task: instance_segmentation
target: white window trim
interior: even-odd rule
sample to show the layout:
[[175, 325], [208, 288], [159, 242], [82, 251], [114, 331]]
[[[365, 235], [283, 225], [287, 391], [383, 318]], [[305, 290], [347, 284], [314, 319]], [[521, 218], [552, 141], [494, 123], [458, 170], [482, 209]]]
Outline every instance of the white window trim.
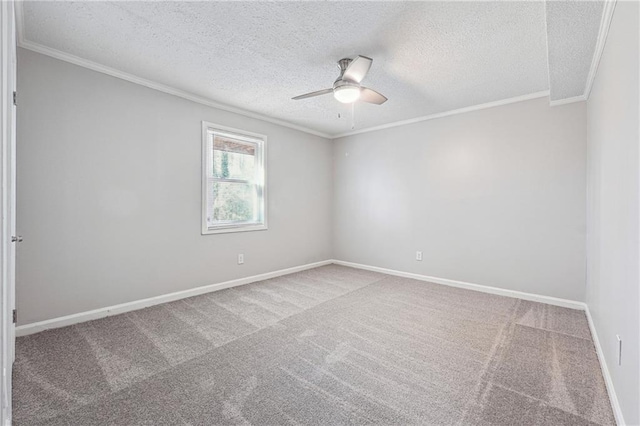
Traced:
[[[267, 230], [268, 225], [267, 156], [267, 136], [265, 135], [220, 125], [210, 122], [202, 121], [202, 149], [201, 154], [202, 158], [201, 189], [201, 225], [202, 235], [239, 232]], [[252, 139], [258, 139], [262, 140], [261, 165], [264, 173], [263, 188], [263, 201], [264, 205], [263, 214], [263, 223], [257, 224], [250, 222], [250, 224], [234, 223], [227, 226], [217, 226], [213, 228], [209, 227], [207, 223], [207, 144], [208, 132], [217, 130], [246, 136]]]

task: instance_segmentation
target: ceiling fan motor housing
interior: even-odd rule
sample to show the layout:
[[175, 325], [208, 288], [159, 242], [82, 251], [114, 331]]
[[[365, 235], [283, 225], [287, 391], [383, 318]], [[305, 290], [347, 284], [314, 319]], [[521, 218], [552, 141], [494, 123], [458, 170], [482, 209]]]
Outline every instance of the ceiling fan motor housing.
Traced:
[[340, 78], [335, 81], [333, 85], [333, 89], [335, 90], [339, 88], [347, 86], [360, 88], [361, 87], [359, 83], [357, 83], [347, 80], [343, 80]]
[[352, 60], [351, 58], [344, 58], [338, 61], [338, 66], [340, 69], [340, 79], [348, 67]]

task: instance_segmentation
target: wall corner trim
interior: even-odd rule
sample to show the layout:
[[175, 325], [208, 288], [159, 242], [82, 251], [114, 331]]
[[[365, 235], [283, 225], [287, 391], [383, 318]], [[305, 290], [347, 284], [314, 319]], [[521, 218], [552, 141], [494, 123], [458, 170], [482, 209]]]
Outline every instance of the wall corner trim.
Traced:
[[194, 288], [134, 301], [60, 317], [23, 325], [16, 327], [16, 336], [19, 337], [37, 333], [45, 330], [63, 327], [133, 311], [173, 301], [230, 288], [306, 270], [334, 263], [332, 260], [321, 261], [251, 276], [218, 283]]

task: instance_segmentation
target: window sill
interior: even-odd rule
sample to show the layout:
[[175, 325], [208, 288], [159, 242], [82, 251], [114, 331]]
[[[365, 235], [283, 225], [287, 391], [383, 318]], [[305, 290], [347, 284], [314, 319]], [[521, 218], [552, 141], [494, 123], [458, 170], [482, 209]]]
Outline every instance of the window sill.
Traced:
[[227, 233], [244, 232], [255, 231], [267, 230], [268, 228], [266, 224], [257, 224], [253, 225], [234, 225], [224, 226], [212, 228], [202, 228], [202, 235], [216, 234]]

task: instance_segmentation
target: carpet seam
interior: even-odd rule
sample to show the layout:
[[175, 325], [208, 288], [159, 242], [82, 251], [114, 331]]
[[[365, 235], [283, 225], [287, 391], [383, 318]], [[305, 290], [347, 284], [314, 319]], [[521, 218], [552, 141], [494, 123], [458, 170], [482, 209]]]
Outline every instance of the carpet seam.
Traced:
[[[304, 324], [304, 318], [310, 316], [315, 316], [320, 319], [314, 322], [310, 325], [306, 325], [307, 329], [310, 327], [315, 330], [318, 326], [321, 331], [325, 323], [332, 324], [336, 322], [335, 326], [339, 328], [345, 325], [340, 321], [347, 320], [366, 328], [362, 331], [368, 336], [367, 329], [371, 326], [372, 330], [382, 334], [382, 344], [384, 349], [384, 342], [389, 339], [389, 336], [384, 336], [384, 333], [390, 333], [394, 329], [389, 325], [399, 323], [396, 327], [397, 333], [403, 336], [392, 337], [393, 342], [397, 341], [403, 343], [407, 341], [408, 348], [412, 350], [416, 350], [416, 354], [422, 353], [422, 348], [414, 349], [414, 343], [437, 347], [442, 346], [443, 342], [450, 342], [446, 338], [439, 335], [430, 336], [427, 333], [424, 338], [418, 331], [422, 326], [438, 329], [440, 323], [431, 316], [427, 314], [423, 315], [424, 319], [422, 325], [416, 323], [417, 329], [407, 329], [407, 326], [411, 326], [411, 316], [407, 317], [403, 316], [405, 310], [411, 308], [411, 301], [423, 294], [419, 291], [407, 294], [415, 296], [407, 298], [392, 297], [407, 288], [409, 292], [413, 287], [410, 283], [417, 280], [407, 277], [399, 277], [376, 271], [371, 271], [365, 274], [350, 273], [351, 267], [344, 265], [335, 265], [318, 266], [309, 270], [283, 276], [285, 280], [284, 284], [279, 282], [279, 286], [272, 290], [276, 291], [284, 289], [288, 292], [292, 292], [292, 297], [284, 300], [273, 297], [270, 299], [262, 296], [257, 296], [257, 292], [261, 285], [267, 284], [274, 279], [272, 277], [251, 283], [256, 286], [243, 286], [253, 288], [248, 289], [248, 297], [254, 296], [257, 297], [253, 304], [263, 308], [266, 311], [257, 310], [250, 306], [244, 307], [241, 305], [228, 304], [230, 307], [235, 309], [238, 313], [233, 312], [228, 308], [216, 302], [214, 293], [218, 291], [210, 291], [201, 295], [205, 297], [203, 305], [212, 304], [212, 308], [201, 311], [187, 302], [191, 297], [180, 301], [198, 312], [205, 314], [203, 318], [199, 316], [187, 315], [176, 315], [172, 309], [166, 306], [173, 302], [165, 302], [159, 305], [160, 307], [164, 306], [165, 310], [169, 312], [174, 319], [183, 324], [177, 324], [173, 334], [184, 336], [186, 331], [182, 326], [188, 326], [197, 334], [193, 334], [193, 344], [185, 343], [181, 348], [182, 352], [174, 352], [169, 343], [162, 340], [164, 333], [158, 333], [154, 334], [155, 338], [153, 339], [145, 333], [146, 327], [142, 326], [130, 317], [135, 316], [135, 312], [119, 314], [124, 318], [128, 319], [133, 325], [144, 336], [151, 339], [155, 346], [160, 351], [159, 353], [165, 361], [164, 366], [158, 362], [160, 365], [157, 370], [155, 365], [148, 370], [151, 373], [147, 376], [137, 373], [129, 377], [131, 378], [123, 383], [130, 382], [123, 387], [115, 390], [106, 388], [107, 392], [103, 393], [98, 391], [87, 393], [87, 399], [82, 398], [76, 401], [77, 407], [70, 407], [66, 410], [61, 406], [62, 410], [54, 408], [51, 416], [42, 416], [41, 410], [38, 408], [38, 414], [22, 416], [24, 421], [30, 424], [49, 424], [50, 422], [63, 421], [80, 421], [79, 419], [87, 419], [86, 415], [94, 412], [104, 406], [114, 407], [119, 405], [124, 398], [135, 398], [137, 393], [141, 390], [149, 386], [154, 386], [154, 381], [165, 381], [172, 376], [174, 369], [179, 369], [177, 373], [180, 374], [189, 371], [203, 363], [207, 364], [209, 356], [212, 360], [227, 353], [231, 353], [239, 351], [252, 352], [254, 347], [264, 344], [263, 340], [275, 340], [276, 345], [271, 345], [269, 354], [275, 354], [275, 358], [283, 357], [283, 360], [278, 363], [264, 362], [260, 356], [255, 357], [250, 359], [260, 360], [262, 366], [270, 371], [277, 371], [278, 368], [288, 376], [303, 383], [307, 382], [308, 376], [304, 374], [301, 378], [294, 377], [297, 373], [293, 370], [289, 371], [288, 367], [292, 365], [294, 366], [298, 364], [300, 359], [304, 363], [316, 367], [313, 369], [323, 376], [329, 379], [333, 377], [337, 382], [342, 383], [339, 377], [334, 375], [321, 364], [317, 366], [311, 360], [304, 357], [299, 354], [289, 357], [282, 348], [288, 347], [295, 343], [298, 338], [299, 329], [297, 324], [301, 322]], [[584, 416], [580, 414], [574, 414], [577, 410], [577, 406], [567, 405], [572, 411], [561, 408], [564, 404], [563, 399], [552, 398], [559, 406], [551, 402], [547, 402], [524, 392], [537, 390], [525, 387], [523, 391], [519, 391], [509, 388], [509, 384], [518, 387], [518, 383], [512, 383], [507, 380], [507, 385], [499, 384], [494, 380], [504, 381], [502, 373], [504, 372], [503, 365], [506, 362], [511, 362], [511, 348], [515, 345], [517, 348], [519, 332], [517, 333], [519, 326], [531, 330], [539, 330], [549, 334], [552, 337], [554, 332], [558, 337], [550, 339], [553, 341], [560, 339], [565, 342], [565, 337], [581, 340], [572, 342], [573, 345], [583, 346], [585, 341], [592, 343], [588, 346], [595, 352], [595, 343], [590, 329], [589, 334], [591, 339], [559, 331], [551, 330], [547, 328], [531, 326], [531, 325], [520, 324], [516, 321], [521, 321], [524, 319], [519, 316], [520, 309], [523, 305], [527, 301], [516, 297], [515, 303], [498, 303], [494, 306], [489, 304], [485, 309], [479, 309], [484, 315], [491, 314], [490, 321], [491, 327], [483, 339], [481, 347], [486, 357], [483, 362], [481, 357], [469, 359], [477, 363], [473, 370], [468, 372], [471, 380], [465, 382], [467, 389], [461, 389], [461, 392], [455, 394], [457, 403], [456, 413], [449, 413], [448, 422], [452, 424], [463, 425], [475, 419], [478, 420], [480, 415], [484, 414], [488, 406], [495, 403], [493, 396], [500, 395], [501, 391], [496, 394], [492, 391], [493, 387], [519, 395], [519, 397], [515, 395], [511, 397], [517, 400], [522, 397], [532, 400], [525, 406], [535, 407], [535, 400], [539, 405], [535, 412], [529, 413], [534, 416], [531, 419], [532, 423], [538, 423], [546, 418], [546, 416], [575, 416], [574, 422], [579, 419], [596, 424], [601, 426], [607, 423], [608, 416], [601, 417], [593, 409], [604, 409], [600, 406], [593, 406], [589, 409], [583, 410]], [[371, 402], [377, 405], [382, 405], [386, 410], [390, 410], [396, 415], [400, 414], [406, 416], [407, 421], [409, 419], [418, 420], [412, 415], [415, 415], [415, 410], [409, 410], [408, 413], [403, 413], [401, 409], [396, 410], [391, 403], [391, 407], [382, 401], [376, 401], [377, 393], [367, 394], [368, 387], [359, 388], [350, 381], [343, 382], [344, 390], [347, 394], [354, 395], [355, 400], [351, 402], [351, 398], [343, 402], [352, 407], [354, 403], [356, 404], [355, 411], [358, 417], [362, 420], [371, 421], [371, 413], [362, 410], [356, 400], [362, 397], [366, 403]], [[339, 358], [337, 360], [345, 363], [356, 370], [360, 370], [363, 374], [367, 373], [372, 374], [372, 379], [375, 379], [374, 383], [380, 383], [384, 384], [386, 380], [391, 380], [394, 376], [381, 376], [378, 378], [376, 372], [378, 372], [377, 368], [365, 368], [365, 364], [360, 365], [363, 359], [343, 359]], [[218, 330], [222, 337], [218, 338], [218, 332], [209, 333], [210, 327], [198, 328], [193, 324], [201, 324], [197, 321], [203, 321], [215, 324], [218, 323], [214, 320], [218, 318], [215, 309], [222, 308], [221, 314], [225, 312], [232, 316], [227, 319], [224, 313], [225, 319], [218, 327], [214, 325], [212, 330]], [[428, 381], [420, 380], [410, 380], [405, 383], [404, 379], [399, 379], [395, 381], [401, 386], [408, 386], [407, 390], [412, 386], [417, 386], [417, 389], [431, 389], [427, 387], [432, 383], [432, 376], [430, 373]], [[243, 357], [232, 357], [224, 359], [225, 368], [229, 367], [231, 370], [240, 371], [244, 364]], [[314, 291], [310, 291], [309, 301], [303, 300], [306, 306], [300, 306], [300, 299], [295, 295], [305, 295], [301, 290], [296, 292], [295, 285], [297, 281], [308, 284], [304, 287]], [[323, 392], [328, 392], [331, 397], [327, 402], [337, 397], [342, 401], [343, 396], [343, 391], [337, 393], [329, 391], [331, 389], [324, 390], [325, 386], [321, 386], [321, 382], [316, 384], [309, 382], [307, 385], [317, 387], [316, 390], [311, 389], [314, 394], [319, 390]], [[555, 318], [546, 303], [541, 313], [543, 317], [534, 320], [534, 323], [539, 323], [538, 319], [542, 319], [544, 325], [553, 325], [559, 323], [548, 323]], [[318, 345], [324, 350], [321, 354], [329, 350], [330, 356], [334, 351], [330, 350], [336, 343], [345, 342], [354, 342], [348, 337], [341, 340], [331, 339], [323, 345]], [[385, 310], [396, 308], [398, 312], [403, 314], [396, 317], [397, 321], [394, 322], [392, 317], [386, 316], [376, 316], [379, 310]], [[457, 310], [460, 306], [464, 307], [466, 306], [461, 299], [454, 294], [452, 300], [445, 299], [449, 302], [451, 310]], [[179, 392], [174, 395], [173, 391], [168, 393], [167, 403], [171, 403], [174, 410], [173, 404], [178, 403], [182, 404], [184, 403]], [[89, 338], [81, 332], [79, 328], [83, 323], [67, 326], [68, 329], [73, 330], [81, 336], [90, 347]], [[401, 363], [394, 367], [394, 363], [389, 366], [382, 365], [382, 367], [401, 373], [405, 365]], [[427, 305], [434, 301], [439, 301], [441, 292], [437, 291], [426, 299]], [[286, 417], [286, 421], [295, 423], [297, 422], [278, 407], [270, 407]], [[375, 351], [370, 353], [366, 352], [367, 346], [364, 347], [365, 352], [360, 354], [366, 358], [372, 360], [376, 360]], [[186, 418], [176, 410], [177, 417], [174, 421], [186, 423]], [[577, 325], [572, 323], [561, 329], [567, 328], [569, 332], [578, 330]], [[215, 378], [216, 383], [221, 376], [212, 369], [211, 384]], [[350, 334], [355, 335], [367, 343], [370, 340], [356, 334], [350, 330], [344, 330]], [[68, 389], [76, 394], [75, 388], [66, 386], [62, 381], [61, 390]], [[234, 321], [243, 321], [248, 327], [236, 327]], [[579, 387], [573, 386], [572, 389], [592, 389], [583, 383]], [[370, 301], [375, 309], [367, 309], [370, 305], [359, 301], [362, 299]], [[138, 350], [138, 345], [130, 346], [125, 344], [125, 349]], [[321, 287], [317, 287], [321, 284], [331, 287], [329, 291], [323, 291]], [[25, 356], [24, 362], [29, 366], [31, 358], [30, 356]], [[586, 416], [595, 416], [602, 421], [589, 420]], [[611, 403], [608, 392], [606, 401], [608, 407], [611, 408]], [[507, 297], [511, 300], [515, 299], [508, 296], [496, 295], [492, 296], [502, 298]], [[337, 290], [346, 292], [338, 295], [332, 295]], [[487, 344], [490, 343], [490, 339], [494, 341], [487, 352]], [[356, 316], [348, 315], [350, 311], [357, 311]], [[168, 352], [166, 354], [158, 348], [167, 348]], [[279, 318], [280, 314], [286, 314], [292, 311], [297, 311]], [[235, 288], [227, 289], [233, 293], [238, 292]], [[267, 418], [272, 418], [268, 411], [262, 414], [269, 416]], [[541, 394], [543, 398], [551, 398], [549, 395]], [[429, 283], [441, 288], [439, 283]], [[474, 350], [470, 354], [481, 355]], [[354, 348], [360, 347], [356, 340]], [[292, 306], [280, 304], [283, 301]], [[309, 343], [315, 344], [315, 340], [309, 340]], [[559, 413], [555, 413], [548, 408], [559, 411]], [[300, 319], [288, 321], [297, 317], [302, 317]], [[465, 291], [474, 291], [469, 289], [459, 289]], [[270, 294], [266, 290], [260, 293]], [[278, 401], [270, 398], [266, 398], [274, 402]], [[317, 301], [319, 303], [309, 306], [309, 305]], [[344, 283], [349, 283], [345, 286], [339, 285]], [[115, 328], [116, 332], [119, 332], [120, 328]], [[220, 300], [226, 300], [223, 295]], [[445, 309], [437, 312], [447, 312]], [[229, 341], [223, 338], [229, 336]], [[181, 359], [183, 360], [175, 363], [171, 363]], [[424, 364], [424, 360], [418, 364], [420, 365]], [[464, 321], [466, 317], [462, 316], [461, 319]], [[583, 354], [587, 355], [590, 353], [586, 351]], [[418, 354], [417, 362], [421, 359]], [[256, 365], [251, 364], [254, 370]], [[325, 296], [330, 298], [322, 300]], [[336, 317], [333, 321], [328, 319]], [[481, 322], [486, 323], [486, 318]], [[532, 331], [528, 334], [535, 335]], [[317, 308], [320, 312], [314, 312]], [[156, 318], [152, 314], [151, 319]], [[174, 321], [170, 317], [168, 321]], [[598, 358], [598, 366], [601, 362]], [[137, 380], [136, 375], [137, 374], [140, 380]], [[250, 323], [246, 318], [247, 318], [251, 319]], [[250, 338], [255, 335], [259, 337]], [[337, 267], [336, 269], [330, 267], [332, 266]], [[298, 302], [291, 302], [292, 299]], [[370, 278], [372, 282], [367, 282]], [[573, 317], [568, 318], [573, 321]], [[390, 350], [396, 346], [391, 346]], [[418, 315], [417, 320], [421, 319]], [[328, 269], [323, 271], [324, 267]], [[414, 359], [412, 356], [408, 359]], [[420, 368], [416, 371], [422, 371]], [[108, 381], [107, 382], [108, 387], [110, 387]], [[165, 317], [162, 321], [167, 320]], [[105, 374], [104, 368], [102, 373]], [[93, 352], [95, 357], [95, 349]], [[439, 392], [436, 396], [440, 396]], [[191, 406], [189, 403], [185, 405]], [[305, 335], [306, 331], [301, 336]], [[58, 342], [63, 342], [59, 339]], [[355, 349], [356, 353], [359, 350]], [[199, 297], [200, 295], [192, 297]], [[169, 341], [171, 342], [175, 340], [175, 339]], [[90, 378], [94, 376], [87, 376]], [[584, 358], [588, 359], [588, 356]], [[353, 411], [352, 409], [347, 411]], [[263, 334], [258, 333], [263, 332]]]
[[587, 421], [585, 422], [596, 424], [602, 426], [601, 424], [588, 419], [579, 414], [576, 414], [559, 407], [548, 402], [540, 399], [531, 395], [529, 395], [520, 391], [515, 390], [503, 385], [493, 382], [487, 382], [492, 385], [503, 389], [517, 394], [536, 401], [546, 406], [551, 407], [580, 418], [581, 419]]
[[[142, 380], [133, 383], [117, 391], [104, 394], [96, 397], [92, 400], [78, 406], [70, 410], [60, 414], [46, 418], [45, 420], [50, 421], [73, 413], [83, 408], [107, 399], [112, 396], [125, 391], [132, 387], [146, 382], [171, 369], [176, 368], [188, 362], [194, 361], [239, 339], [247, 337], [266, 329], [270, 328], [284, 320], [295, 316], [312, 309], [360, 290], [377, 283], [392, 276], [376, 272], [373, 272], [385, 276], [364, 286], [363, 286], [322, 302], [314, 306], [288, 316], [283, 317], [274, 323], [262, 328], [259, 328], [252, 332], [238, 337], [223, 344], [206, 351], [199, 355], [168, 367], [156, 372], [151, 375], [146, 377]], [[263, 280], [250, 284], [258, 284], [267, 280]], [[207, 295], [215, 292], [205, 293]], [[126, 315], [129, 313], [119, 314]], [[71, 328], [77, 325], [72, 325]]]
[[[496, 341], [488, 358], [486, 364], [473, 392], [470, 396], [467, 404], [457, 424], [462, 425], [464, 424], [464, 420], [468, 415], [474, 401], [476, 401], [485, 392], [482, 389], [482, 385], [483, 381], [489, 384], [490, 380], [482, 380], [489, 374], [492, 378], [495, 371], [491, 372], [491, 369], [495, 370], [495, 366], [499, 363], [502, 358], [502, 346], [506, 341], [507, 337], [511, 334], [515, 323], [513, 320], [521, 303], [521, 299], [516, 299], [516, 303], [514, 303], [509, 319], [504, 323], [502, 329], [496, 337]], [[497, 355], [499, 359], [495, 359]]]
[[593, 340], [591, 339], [586, 338], [570, 334], [548, 329], [546, 328], [532, 326], [524, 324], [516, 323], [514, 324], [516, 325], [532, 329], [540, 330], [561, 335], [578, 339], [587, 341], [593, 343]]

